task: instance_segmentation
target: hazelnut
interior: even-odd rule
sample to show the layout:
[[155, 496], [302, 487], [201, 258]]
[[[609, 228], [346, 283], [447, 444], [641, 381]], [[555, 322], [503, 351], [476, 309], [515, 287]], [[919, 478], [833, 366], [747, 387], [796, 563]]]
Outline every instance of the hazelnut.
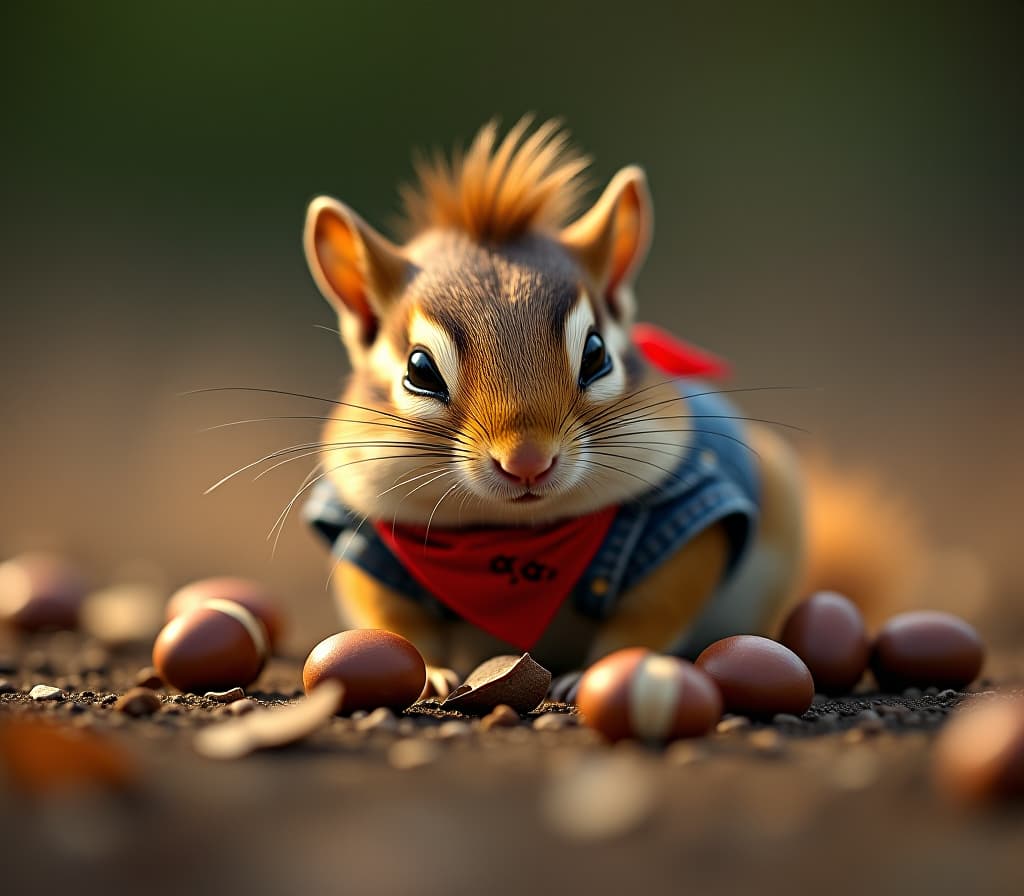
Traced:
[[276, 599], [269, 589], [255, 581], [234, 577], [215, 577], [195, 581], [181, 588], [169, 598], [166, 608], [166, 618], [168, 622], [184, 611], [211, 599], [227, 600], [241, 605], [260, 620], [267, 632], [271, 653], [278, 647], [284, 628], [284, 620]]
[[912, 686], [922, 687], [961, 688], [973, 681], [981, 671], [984, 659], [984, 646], [976, 630], [967, 622], [951, 614], [937, 611], [913, 611], [895, 615], [883, 627], [876, 638], [871, 659], [872, 670], [881, 687], [896, 691]]
[[331, 636], [320, 642], [310, 653], [303, 668], [303, 682], [307, 695], [325, 680], [336, 680], [345, 687], [340, 711], [346, 714], [385, 706], [399, 713], [416, 701], [423, 689], [426, 679], [426, 665], [421, 655], [409, 641], [389, 631], [367, 629], [345, 631]]
[[744, 715], [770, 718], [779, 713], [801, 716], [810, 706], [814, 696], [814, 683], [807, 665], [790, 649], [770, 639], [751, 635], [736, 635], [716, 642], [705, 649], [696, 660], [696, 666], [709, 675], [719, 687], [726, 711]]
[[860, 680], [868, 664], [871, 646], [863, 616], [853, 602], [838, 593], [825, 591], [816, 593], [796, 606], [788, 616], [783, 626], [779, 641], [799, 656], [807, 666], [813, 678], [816, 689], [827, 694], [839, 694], [851, 691]]
[[172, 619], [159, 633], [153, 647], [153, 664], [162, 679], [180, 690], [199, 693], [247, 686], [259, 676], [268, 655], [268, 641], [262, 623], [241, 605], [230, 601], [213, 599], [186, 611]]
[[80, 573], [66, 561], [59, 557], [46, 554], [24, 554], [0, 564], [0, 623], [6, 622], [14, 628], [24, 631], [30, 631], [77, 628], [79, 620], [79, 612], [86, 593], [86, 585]]
[[590, 667], [580, 680], [577, 705], [586, 723], [612, 741], [632, 738], [659, 743], [686, 737], [702, 736], [712, 730], [721, 717], [722, 699], [713, 681], [703, 672], [687, 661], [674, 657], [657, 655], [643, 648], [627, 648], [609, 655]]

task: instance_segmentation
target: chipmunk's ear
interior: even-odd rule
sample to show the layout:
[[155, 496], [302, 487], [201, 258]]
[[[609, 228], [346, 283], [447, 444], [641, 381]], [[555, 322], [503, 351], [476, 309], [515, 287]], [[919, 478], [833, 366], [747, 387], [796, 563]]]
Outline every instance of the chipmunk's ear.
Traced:
[[367, 224], [345, 205], [329, 197], [317, 197], [309, 206], [304, 233], [304, 247], [309, 268], [319, 288], [338, 313], [347, 337], [355, 324], [355, 337], [362, 346], [368, 346], [375, 340], [381, 319], [390, 304], [401, 291], [408, 277], [409, 264], [401, 250]]
[[622, 321], [632, 317], [632, 298], [629, 286], [644, 260], [649, 247], [653, 228], [653, 210], [645, 174], [639, 166], [628, 166], [617, 173], [596, 203], [577, 220], [562, 230], [560, 240], [576, 257], [602, 290], [614, 314]]

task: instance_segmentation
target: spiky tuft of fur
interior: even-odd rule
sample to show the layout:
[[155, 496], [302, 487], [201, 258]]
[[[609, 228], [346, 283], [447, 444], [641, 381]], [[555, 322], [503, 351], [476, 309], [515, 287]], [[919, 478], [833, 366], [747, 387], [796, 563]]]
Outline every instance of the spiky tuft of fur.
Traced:
[[419, 158], [414, 162], [419, 184], [403, 186], [401, 192], [406, 212], [406, 232], [411, 236], [430, 228], [455, 229], [478, 241], [504, 242], [530, 231], [552, 231], [564, 225], [575, 212], [586, 188], [581, 177], [591, 161], [569, 146], [569, 136], [557, 120], [548, 120], [527, 136], [533, 118], [524, 115], [499, 143], [497, 123], [493, 120], [480, 129], [466, 152], [456, 151], [450, 163], [441, 153], [431, 159]]

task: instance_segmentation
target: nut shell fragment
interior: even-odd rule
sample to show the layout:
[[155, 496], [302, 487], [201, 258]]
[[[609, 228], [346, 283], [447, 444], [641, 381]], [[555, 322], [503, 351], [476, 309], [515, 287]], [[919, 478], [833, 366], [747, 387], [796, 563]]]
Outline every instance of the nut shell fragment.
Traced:
[[520, 656], [506, 655], [495, 657], [478, 666], [443, 702], [443, 707], [472, 715], [486, 715], [503, 703], [521, 714], [532, 711], [544, 700], [551, 682], [551, 673], [535, 661], [527, 652]]

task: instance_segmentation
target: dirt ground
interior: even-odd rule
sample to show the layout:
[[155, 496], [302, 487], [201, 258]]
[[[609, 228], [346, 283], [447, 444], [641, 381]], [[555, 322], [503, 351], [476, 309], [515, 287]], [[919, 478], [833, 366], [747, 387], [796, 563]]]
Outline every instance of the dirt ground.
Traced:
[[[105, 771], [86, 789], [68, 794], [46, 785], [74, 770], [74, 757], [40, 751], [28, 781], [0, 762], [0, 882], [5, 893], [83, 892], [499, 894], [560, 893], [862, 892], [943, 894], [1024, 892], [1024, 813], [1019, 809], [961, 810], [937, 793], [930, 770], [934, 735], [952, 710], [986, 690], [1019, 690], [1024, 682], [1024, 654], [995, 656], [971, 692], [871, 693], [817, 702], [802, 718], [779, 717], [767, 724], [727, 718], [716, 735], [654, 751], [629, 743], [607, 748], [565, 705], [550, 705], [513, 727], [482, 730], [480, 723], [422, 704], [401, 718], [337, 719], [302, 744], [233, 761], [204, 760], [192, 748], [195, 731], [230, 714], [221, 703], [161, 690], [161, 706], [152, 716], [134, 717], [114, 709], [114, 697], [131, 686], [149, 659], [141, 648], [110, 652], [68, 633], [0, 643], [0, 733], [43, 716], [99, 741], [117, 772]], [[300, 659], [276, 659], [248, 694], [262, 705], [284, 702], [300, 694]], [[65, 698], [39, 702], [27, 694], [38, 683], [62, 688]]]

